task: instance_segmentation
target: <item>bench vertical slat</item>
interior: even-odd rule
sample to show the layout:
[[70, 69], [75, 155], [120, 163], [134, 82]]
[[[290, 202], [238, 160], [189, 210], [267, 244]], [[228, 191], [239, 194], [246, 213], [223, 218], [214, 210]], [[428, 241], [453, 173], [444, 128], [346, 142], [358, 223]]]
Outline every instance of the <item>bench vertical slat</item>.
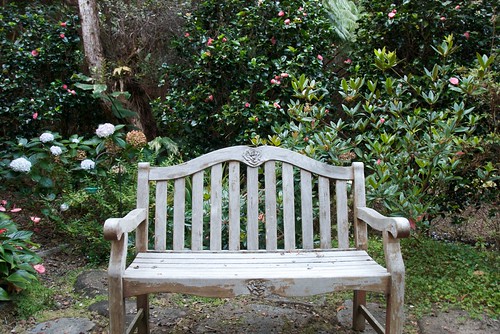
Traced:
[[276, 192], [276, 164], [273, 160], [265, 163], [264, 167], [265, 179], [265, 215], [266, 237], [266, 250], [277, 250], [277, 215]]
[[180, 250], [184, 249], [184, 236], [185, 214], [185, 178], [179, 178], [174, 181], [174, 212], [173, 235], [173, 250]]
[[348, 214], [347, 191], [347, 182], [338, 180], [336, 182], [336, 196], [337, 218], [337, 231], [339, 248], [349, 248], [349, 237]]
[[229, 250], [240, 250], [240, 162], [230, 162], [229, 165], [229, 233]]
[[327, 249], [332, 247], [331, 242], [331, 214], [330, 205], [331, 207], [330, 198], [330, 188], [329, 179], [324, 177], [319, 176], [318, 179], [319, 212], [320, 230], [320, 247], [323, 249]]
[[222, 168], [222, 164], [217, 164], [211, 167], [211, 189], [210, 204], [211, 202], [210, 211], [210, 250], [221, 250], [222, 236], [222, 230], [221, 232], [222, 222], [222, 174], [223, 170]]
[[191, 247], [192, 250], [203, 250], [203, 201], [204, 193], [203, 188], [204, 174], [203, 170], [192, 175], [192, 206]]
[[302, 247], [305, 249], [310, 249], [314, 248], [313, 241], [313, 215], [312, 196], [312, 192], [311, 173], [301, 169], [301, 203], [302, 235]]
[[282, 167], [283, 187], [283, 213], [285, 246], [285, 250], [291, 250], [295, 249], [295, 214], [294, 191], [294, 175], [293, 166], [287, 163], [283, 163]]
[[258, 236], [258, 216], [259, 212], [258, 203], [258, 168], [251, 167], [247, 167], [247, 250], [257, 250], [259, 247]]
[[[148, 210], [149, 206], [149, 181], [150, 163], [139, 163], [138, 168], [137, 193], [137, 198], [136, 202], [137, 208], [143, 208]], [[139, 252], [147, 251], [148, 247], [148, 229], [149, 223], [147, 214], [145, 222], [141, 223], [138, 227], [136, 231], [136, 251]]]
[[155, 235], [154, 244], [155, 250], [166, 250], [166, 238], [167, 230], [166, 226], [167, 208], [167, 181], [158, 181], [156, 184], [156, 196], [155, 219]]

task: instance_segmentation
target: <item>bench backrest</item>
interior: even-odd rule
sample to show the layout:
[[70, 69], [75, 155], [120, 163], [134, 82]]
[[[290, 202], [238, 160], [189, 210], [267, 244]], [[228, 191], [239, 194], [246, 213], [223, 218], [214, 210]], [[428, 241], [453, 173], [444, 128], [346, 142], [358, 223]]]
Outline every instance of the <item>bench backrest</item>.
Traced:
[[[364, 173], [362, 163], [355, 163], [347, 167], [331, 166], [286, 149], [267, 146], [258, 147], [236, 146], [215, 151], [179, 165], [166, 167], [152, 167], [147, 163], [139, 163], [137, 207], [150, 209], [154, 222], [150, 227], [154, 232], [154, 239], [149, 242], [150, 248], [157, 250], [223, 250], [292, 249], [332, 248], [332, 235], [336, 234], [339, 248], [349, 248], [349, 203], [353, 209], [354, 243], [357, 248], [366, 248], [366, 225], [357, 219], [356, 207], [365, 205]], [[148, 221], [139, 228], [136, 238], [137, 251], [146, 251], [148, 247]], [[150, 202], [150, 197], [156, 199]]]

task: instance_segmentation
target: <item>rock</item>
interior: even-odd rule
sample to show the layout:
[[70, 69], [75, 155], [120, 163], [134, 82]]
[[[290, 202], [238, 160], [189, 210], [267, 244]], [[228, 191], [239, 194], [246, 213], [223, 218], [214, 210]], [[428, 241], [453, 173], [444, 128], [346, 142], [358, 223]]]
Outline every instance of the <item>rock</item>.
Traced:
[[96, 325], [88, 319], [82, 318], [62, 318], [44, 322], [39, 324], [28, 333], [35, 334], [59, 334], [63, 333], [68, 334], [73, 334], [88, 333], [92, 331]]
[[[92, 304], [88, 307], [89, 311], [94, 312], [102, 316], [108, 317], [109, 315], [109, 304], [107, 300], [102, 301], [98, 302]], [[129, 314], [135, 314], [136, 312], [136, 305], [135, 301], [131, 300], [126, 300], [125, 309], [126, 307], [126, 313]]]
[[77, 279], [74, 286], [75, 291], [92, 298], [98, 295], [107, 295], [108, 291], [108, 283], [107, 272], [104, 270], [89, 270], [91, 271], [86, 271], [80, 274]]
[[451, 310], [448, 312], [441, 312], [434, 315], [426, 316], [418, 321], [418, 325], [422, 334], [438, 334], [443, 333], [466, 334], [483, 334], [500, 333], [500, 321], [484, 317], [481, 319], [472, 319], [467, 312], [460, 310]]

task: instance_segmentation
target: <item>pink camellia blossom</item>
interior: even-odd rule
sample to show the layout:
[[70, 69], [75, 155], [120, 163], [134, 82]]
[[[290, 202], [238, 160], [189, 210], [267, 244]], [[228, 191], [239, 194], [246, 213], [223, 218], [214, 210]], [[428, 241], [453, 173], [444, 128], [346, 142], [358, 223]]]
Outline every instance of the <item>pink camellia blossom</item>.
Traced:
[[14, 206], [10, 211], [10, 212], [15, 213], [22, 211], [22, 208], [16, 208], [15, 205]]
[[32, 116], [32, 117], [35, 121], [38, 117], [38, 113], [36, 111]]
[[276, 84], [276, 80], [275, 79], [271, 79], [270, 82], [272, 84]]
[[395, 12], [392, 12], [388, 13], [388, 15], [389, 19], [393, 19], [396, 15], [396, 13]]
[[463, 36], [468, 40], [470, 38], [470, 34], [467, 30], [466, 32], [464, 32]]
[[76, 91], [74, 90], [68, 90], [68, 94], [69, 93], [72, 95], [76, 95]]
[[455, 10], [459, 10], [460, 9], [460, 5], [457, 5], [455, 8]]
[[459, 83], [459, 79], [455, 77], [451, 77], [449, 80], [449, 82], [453, 85], [458, 85]]
[[68, 86], [65, 84], [64, 85], [63, 83], [62, 88], [66, 90], [68, 89]]
[[214, 40], [215, 39], [209, 38], [207, 42], [207, 46], [211, 46]]
[[42, 274], [44, 274], [46, 272], [46, 268], [41, 264], [36, 264], [38, 265], [34, 265], [33, 267], [37, 273]]
[[7, 230], [6, 228], [2, 228], [1, 230], [0, 228], [0, 234], [2, 234], [8, 231]]
[[299, 7], [298, 10], [298, 11], [302, 11], [305, 9], [303, 7]]
[[34, 57], [36, 57], [40, 54], [39, 53], [36, 49], [31, 51], [31, 55]]
[[285, 15], [284, 11], [279, 11], [278, 15], [279, 17], [283, 17]]
[[376, 162], [377, 165], [380, 165], [382, 161], [380, 160], [382, 159], [378, 159]]
[[225, 36], [222, 40], [222, 42], [227, 42], [227, 38]]
[[380, 123], [382, 123], [382, 125], [385, 121], [385, 119], [384, 118], [380, 118]]
[[209, 95], [208, 98], [209, 101], [213, 101], [214, 99], [213, 95]]
[[41, 220], [41, 218], [36, 216], [30, 216], [30, 220], [34, 223], [36, 224], [40, 222]]
[[67, 26], [67, 22], [60, 22], [60, 26], [62, 27], [66, 27]]
[[440, 21], [444, 22], [445, 20], [446, 22], [446, 17], [442, 16], [441, 18], [440, 16]]
[[276, 75], [274, 78], [277, 80], [279, 80], [281, 78], [280, 75]]
[[291, 21], [289, 20], [291, 19], [285, 19], [284, 23], [286, 24], [284, 25], [289, 25]]
[[187, 37], [185, 38], [190, 37], [190, 35], [187, 31], [184, 35], [184, 37]]
[[318, 60], [322, 61], [323, 60], [323, 56], [320, 54], [318, 54], [317, 57]]
[[349, 58], [348, 57], [345, 61], [344, 59], [344, 63], [350, 65], [352, 62], [353, 61]]
[[281, 109], [281, 107], [279, 103], [278, 102], [274, 102], [273, 105], [275, 108], [280, 109]]
[[66, 37], [64, 33], [62, 33], [58, 36], [63, 39]]
[[285, 72], [280, 74], [281, 78], [285, 78], [289, 77], [289, 74]]
[[249, 102], [246, 102], [245, 104], [245, 108], [250, 108], [250, 106], [251, 106]]
[[275, 37], [273, 36], [271, 39], [271, 44], [274, 45], [275, 45], [277, 41]]

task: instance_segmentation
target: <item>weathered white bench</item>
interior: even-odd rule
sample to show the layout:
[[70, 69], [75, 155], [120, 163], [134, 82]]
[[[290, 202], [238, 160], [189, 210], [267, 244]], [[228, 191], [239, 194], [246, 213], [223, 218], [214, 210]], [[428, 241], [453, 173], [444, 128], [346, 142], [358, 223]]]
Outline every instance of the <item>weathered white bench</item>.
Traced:
[[[148, 332], [148, 293], [168, 292], [213, 297], [229, 297], [248, 294], [258, 295], [307, 296], [342, 290], [354, 290], [353, 329], [364, 330], [366, 320], [380, 333], [403, 333], [404, 267], [398, 238], [409, 236], [410, 227], [407, 219], [385, 217], [365, 206], [364, 166], [360, 162], [348, 167], [331, 166], [286, 149], [265, 146], [256, 148], [237, 146], [218, 150], [177, 166], [165, 167], [152, 167], [147, 163], [140, 163], [138, 174], [137, 208], [122, 218], [110, 218], [105, 223], [104, 230], [105, 238], [112, 241], [109, 269], [109, 295], [110, 333]], [[387, 312], [385, 328], [372, 316], [366, 306], [366, 291], [383, 292], [387, 297]], [[374, 229], [382, 232], [386, 267], [381, 266], [367, 254], [367, 223]], [[125, 298], [137, 296], [137, 314], [128, 328], [125, 322]], [[128, 234], [135, 230], [135, 257], [132, 263], [126, 268]], [[149, 224], [150, 211], [154, 213], [154, 223]], [[349, 205], [354, 219], [349, 223]], [[154, 238], [148, 239], [149, 231], [154, 231]], [[150, 194], [156, 200], [150, 201]]]

